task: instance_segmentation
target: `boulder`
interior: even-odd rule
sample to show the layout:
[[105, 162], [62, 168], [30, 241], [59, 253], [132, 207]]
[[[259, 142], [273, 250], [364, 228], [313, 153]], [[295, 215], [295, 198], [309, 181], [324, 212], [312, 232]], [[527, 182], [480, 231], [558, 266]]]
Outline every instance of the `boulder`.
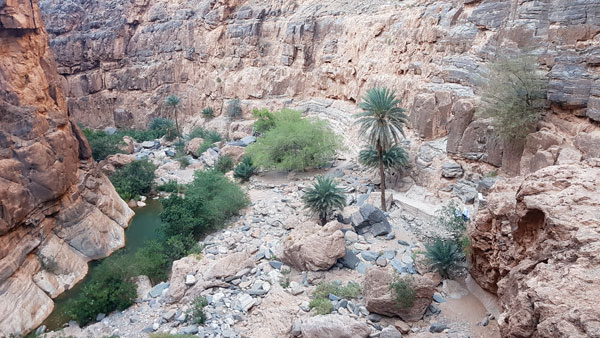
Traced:
[[396, 302], [395, 295], [389, 287], [395, 277], [390, 269], [378, 268], [372, 268], [367, 270], [364, 282], [363, 294], [365, 306], [369, 311], [383, 315], [390, 316], [397, 316], [406, 321], [417, 321], [421, 319], [427, 308], [431, 304], [435, 285], [430, 279], [419, 275], [414, 275], [406, 278], [412, 278], [412, 285], [416, 293], [414, 304], [411, 308], [403, 308]]
[[231, 157], [233, 159], [234, 163], [238, 163], [241, 161], [245, 154], [245, 148], [240, 146], [226, 145], [224, 147], [220, 149], [220, 155], [227, 156]]
[[99, 165], [102, 171], [107, 174], [112, 174], [117, 170], [130, 163], [134, 162], [137, 158], [133, 155], [127, 154], [114, 154], [109, 156], [100, 162], [99, 161]]
[[445, 162], [442, 166], [442, 177], [449, 178], [458, 178], [462, 176], [464, 171], [461, 165], [453, 161]]
[[333, 314], [321, 315], [304, 319], [300, 325], [300, 331], [303, 338], [364, 338], [369, 337], [371, 330], [365, 323], [358, 321], [349, 317]]
[[478, 193], [476, 184], [470, 181], [464, 180], [466, 179], [462, 179], [453, 185], [452, 192], [458, 197], [465, 203], [469, 204], [474, 202], [477, 197]]
[[375, 207], [371, 204], [364, 204], [360, 209], [352, 214], [351, 219], [352, 225], [355, 229], [357, 233], [362, 234], [369, 232], [374, 236], [387, 235], [391, 230], [391, 225], [382, 210]]
[[199, 150], [205, 139], [197, 137], [192, 139], [188, 141], [185, 147], [186, 154], [191, 155], [195, 157], [197, 157], [201, 154], [198, 154], [198, 150]]
[[200, 158], [206, 165], [210, 167], [214, 166], [217, 160], [218, 160], [219, 154], [215, 149], [211, 148], [210, 148], [201, 154]]
[[125, 153], [126, 154], [133, 154], [135, 150], [135, 140], [132, 138], [128, 136], [124, 136], [123, 139], [123, 144], [119, 146], [119, 149]]
[[300, 227], [293, 230], [283, 244], [283, 255], [281, 261], [300, 270], [308, 270], [313, 271], [326, 270], [335, 264], [338, 259], [344, 257], [346, 253], [344, 235], [342, 231], [342, 224], [336, 221], [333, 221], [321, 227], [313, 223], [305, 223]]

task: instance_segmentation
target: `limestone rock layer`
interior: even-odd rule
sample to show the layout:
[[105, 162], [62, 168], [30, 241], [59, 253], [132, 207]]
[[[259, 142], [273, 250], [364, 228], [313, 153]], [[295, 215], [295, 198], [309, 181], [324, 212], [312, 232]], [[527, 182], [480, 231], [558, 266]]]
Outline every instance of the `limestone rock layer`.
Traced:
[[119, 197], [109, 180], [94, 166], [89, 145], [78, 126], [70, 120], [53, 55], [48, 46], [48, 38], [36, 1], [0, 1], [0, 305], [0, 337], [24, 334], [41, 323], [53, 309], [52, 299], [71, 287], [86, 275], [88, 260], [104, 257], [125, 244], [124, 231], [134, 213]]

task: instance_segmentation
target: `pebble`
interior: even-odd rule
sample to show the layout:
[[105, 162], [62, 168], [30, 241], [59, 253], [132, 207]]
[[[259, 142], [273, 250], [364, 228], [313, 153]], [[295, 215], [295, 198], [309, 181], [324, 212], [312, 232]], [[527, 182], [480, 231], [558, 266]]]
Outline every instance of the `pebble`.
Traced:
[[442, 323], [434, 323], [430, 325], [429, 332], [434, 333], [440, 333], [444, 331], [444, 330], [448, 328], [446, 324]]

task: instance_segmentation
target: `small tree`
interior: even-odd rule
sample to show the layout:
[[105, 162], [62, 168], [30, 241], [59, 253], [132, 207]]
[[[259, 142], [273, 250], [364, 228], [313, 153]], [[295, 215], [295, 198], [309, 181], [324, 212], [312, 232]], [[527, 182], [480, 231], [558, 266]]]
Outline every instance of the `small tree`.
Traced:
[[407, 122], [407, 116], [404, 114], [405, 110], [399, 106], [401, 101], [395, 97], [395, 93], [385, 88], [374, 88], [369, 90], [363, 100], [358, 106], [364, 111], [356, 115], [357, 119], [355, 123], [360, 125], [359, 134], [366, 139], [371, 146], [377, 150], [379, 161], [379, 169], [381, 180], [381, 207], [386, 212], [385, 193], [385, 177], [383, 152], [389, 150], [400, 141], [401, 136], [404, 137], [403, 127]]
[[170, 95], [166, 100], [166, 103], [170, 108], [175, 118], [175, 122], [178, 136], [181, 135], [178, 123], [178, 111], [180, 107], [181, 102], [180, 98], [174, 95]]
[[309, 188], [302, 198], [305, 204], [305, 208], [312, 210], [313, 214], [318, 215], [320, 221], [322, 225], [326, 225], [328, 217], [329, 217], [333, 210], [338, 209], [343, 210], [346, 204], [345, 191], [336, 185], [331, 177], [319, 176], [311, 188]]
[[240, 100], [237, 98], [233, 99], [228, 102], [227, 111], [228, 116], [232, 118], [237, 119], [241, 117], [243, 112], [241, 106]]
[[481, 103], [477, 112], [478, 116], [491, 118], [496, 131], [504, 140], [523, 139], [533, 130], [540, 117], [546, 103], [547, 91], [547, 78], [540, 74], [535, 58], [530, 56], [518, 56], [498, 60], [490, 66], [490, 71], [487, 83], [481, 95]]
[[[384, 168], [387, 170], [396, 169], [403, 169], [409, 167], [409, 160], [407, 152], [402, 148], [398, 146], [394, 146], [386, 151], [382, 151]], [[366, 149], [361, 150], [359, 154], [359, 162], [364, 165], [371, 168], [378, 168], [379, 162], [379, 156], [377, 151], [370, 146]]]
[[450, 269], [458, 265], [458, 262], [462, 260], [463, 256], [458, 244], [453, 240], [444, 240], [437, 238], [431, 243], [426, 245], [426, 252], [425, 254], [429, 262], [434, 269], [440, 273], [443, 278], [448, 278]]

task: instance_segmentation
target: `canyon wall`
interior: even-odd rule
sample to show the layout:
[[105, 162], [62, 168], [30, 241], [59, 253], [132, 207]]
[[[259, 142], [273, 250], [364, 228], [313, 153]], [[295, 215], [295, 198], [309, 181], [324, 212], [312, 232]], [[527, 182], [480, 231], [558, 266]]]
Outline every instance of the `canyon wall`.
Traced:
[[[188, 123], [195, 123], [203, 107], [213, 106], [219, 114], [229, 99], [240, 97], [247, 113], [251, 107], [300, 106], [310, 110], [303, 102], [318, 99], [357, 103], [366, 90], [374, 86], [386, 86], [396, 90], [411, 114], [411, 123], [417, 135], [426, 140], [448, 136], [447, 151], [466, 159], [487, 162], [512, 174], [527, 173], [557, 162], [563, 151], [572, 158], [588, 157], [590, 143], [598, 144], [597, 128], [588, 121], [600, 121], [600, 2], [596, 0], [482, 0], [334, 1], [242, 0], [166, 1], [162, 0], [90, 1], [85, 2], [41, 0], [42, 8], [61, 75], [65, 75], [69, 110], [75, 120], [91, 127], [142, 127], [153, 117], [167, 114], [163, 102], [170, 93], [182, 96]], [[543, 132], [525, 141], [505, 143], [496, 136], [488, 121], [476, 119], [477, 94], [485, 80], [490, 60], [513, 53], [521, 49], [537, 55], [542, 69], [548, 72], [550, 108], [545, 122], [538, 129]], [[581, 142], [572, 142], [580, 134]]]
[[86, 275], [88, 260], [104, 257], [125, 244], [124, 230], [134, 213], [119, 197], [109, 180], [97, 169], [88, 143], [78, 126], [70, 120], [53, 55], [48, 46], [48, 39], [36, 1], [0, 0], [0, 323], [0, 337], [24, 334], [41, 323], [53, 309], [53, 298], [71, 287]]

